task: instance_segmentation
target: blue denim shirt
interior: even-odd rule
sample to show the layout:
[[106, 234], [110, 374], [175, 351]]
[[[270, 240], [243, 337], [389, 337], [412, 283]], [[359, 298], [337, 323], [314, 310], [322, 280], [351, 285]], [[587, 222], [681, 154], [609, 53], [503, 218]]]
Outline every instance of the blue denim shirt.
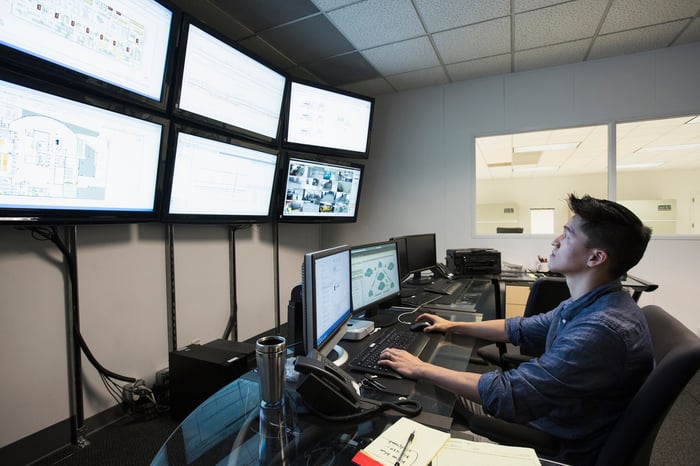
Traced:
[[544, 354], [509, 371], [495, 371], [481, 375], [478, 387], [485, 412], [508, 421], [529, 425], [562, 439], [563, 450], [557, 459], [575, 464], [585, 464], [592, 462], [614, 423], [653, 368], [654, 362], [653, 350], [645, 317], [629, 293], [622, 289], [618, 280], [600, 286], [576, 300], [568, 299], [549, 312], [526, 318], [518, 317], [506, 319], [506, 330], [511, 342], [523, 348], [544, 348]]

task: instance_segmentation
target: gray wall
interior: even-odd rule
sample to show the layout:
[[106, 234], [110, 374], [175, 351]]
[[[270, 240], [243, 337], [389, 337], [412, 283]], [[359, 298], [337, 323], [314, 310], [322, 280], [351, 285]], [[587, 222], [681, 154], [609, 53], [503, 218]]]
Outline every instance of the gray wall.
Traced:
[[[274, 290], [273, 227], [267, 224], [236, 232], [239, 338], [245, 339], [273, 326], [276, 291], [284, 322], [290, 288], [299, 282], [301, 258], [305, 252], [341, 243], [358, 244], [410, 233], [437, 232], [438, 252], [457, 247], [496, 247], [506, 261], [529, 264], [536, 255], [549, 252], [549, 237], [502, 238], [473, 236], [473, 136], [700, 112], [700, 59], [700, 43], [659, 51], [454, 84], [381, 97], [377, 102], [370, 159], [357, 224], [333, 226], [279, 225], [279, 291]], [[69, 417], [63, 261], [51, 243], [33, 240], [28, 232], [0, 226], [0, 369], [3, 375], [0, 402], [0, 448]], [[167, 366], [166, 226], [160, 225], [109, 225], [78, 227], [78, 258], [82, 333], [98, 360], [108, 369], [152, 382], [156, 371]], [[229, 230], [215, 226], [178, 226], [174, 227], [178, 345], [197, 340], [205, 343], [222, 335], [229, 312]], [[700, 323], [691, 291], [699, 278], [696, 264], [700, 263], [700, 238], [654, 238], [644, 260], [633, 272], [660, 284], [660, 290], [643, 298], [643, 302], [663, 305], [695, 331]], [[85, 414], [89, 417], [115, 404], [85, 359]]]

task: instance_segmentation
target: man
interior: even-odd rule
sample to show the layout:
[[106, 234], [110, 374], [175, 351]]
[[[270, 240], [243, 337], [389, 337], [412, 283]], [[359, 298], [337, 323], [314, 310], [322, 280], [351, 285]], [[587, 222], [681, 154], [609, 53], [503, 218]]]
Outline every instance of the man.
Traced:
[[431, 323], [424, 331], [460, 333], [492, 341], [510, 342], [525, 348], [544, 348], [543, 355], [505, 372], [496, 371], [483, 374], [453, 371], [426, 363], [403, 350], [391, 349], [382, 352], [382, 363], [410, 378], [427, 380], [483, 405], [484, 412], [507, 421], [530, 425], [561, 439], [562, 449], [554, 459], [576, 465], [593, 463], [601, 446], [613, 425], [654, 366], [653, 351], [645, 318], [630, 294], [621, 288], [620, 277], [640, 261], [652, 233], [632, 212], [617, 203], [588, 196], [579, 198], [572, 194], [568, 200], [573, 216], [564, 227], [563, 234], [554, 239], [548, 263], [550, 270], [565, 275], [571, 297], [549, 312], [526, 318], [520, 317], [471, 323], [451, 322], [431, 314], [422, 314], [416, 319]]

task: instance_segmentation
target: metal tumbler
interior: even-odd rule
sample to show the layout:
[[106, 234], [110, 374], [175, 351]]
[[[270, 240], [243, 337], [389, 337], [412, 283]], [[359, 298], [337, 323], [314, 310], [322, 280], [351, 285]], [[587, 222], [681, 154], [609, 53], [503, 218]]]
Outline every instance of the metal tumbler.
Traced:
[[286, 341], [284, 337], [278, 336], [266, 336], [257, 340], [256, 345], [256, 357], [259, 382], [261, 406], [266, 407], [274, 407], [283, 404], [284, 395], [286, 353]]

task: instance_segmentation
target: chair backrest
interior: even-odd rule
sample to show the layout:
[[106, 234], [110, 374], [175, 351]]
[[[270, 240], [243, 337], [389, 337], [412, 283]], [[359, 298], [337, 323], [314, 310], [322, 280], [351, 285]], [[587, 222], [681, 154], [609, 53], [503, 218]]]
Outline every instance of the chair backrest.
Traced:
[[700, 339], [681, 323], [658, 306], [649, 305], [642, 308], [647, 319], [654, 348], [656, 365], [627, 408], [616, 424], [601, 450], [596, 465], [648, 465], [653, 445], [660, 426], [678, 396], [700, 367]]
[[563, 301], [571, 296], [565, 278], [561, 277], [543, 277], [538, 279], [531, 285], [530, 290], [524, 311], [524, 316], [529, 316], [549, 311], [553, 309]]

